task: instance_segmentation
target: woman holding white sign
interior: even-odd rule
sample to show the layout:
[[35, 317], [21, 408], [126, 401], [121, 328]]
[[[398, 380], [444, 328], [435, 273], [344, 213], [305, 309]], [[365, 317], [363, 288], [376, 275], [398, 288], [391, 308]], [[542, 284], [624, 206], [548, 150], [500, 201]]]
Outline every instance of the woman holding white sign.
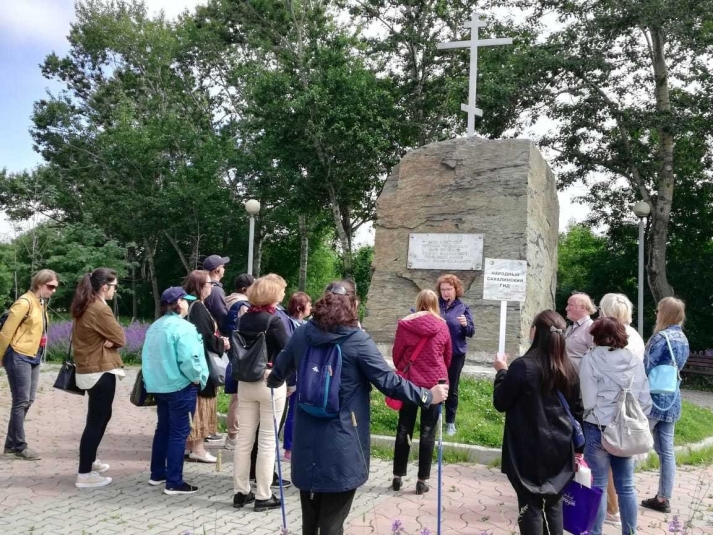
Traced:
[[465, 361], [467, 346], [466, 338], [472, 338], [475, 332], [474, 322], [468, 306], [459, 300], [464, 294], [463, 282], [452, 274], [441, 275], [437, 281], [436, 288], [439, 298], [440, 315], [446, 322], [451, 336], [452, 348], [452, 356], [448, 371], [449, 394], [445, 404], [446, 410], [446, 434], [452, 436], [456, 434], [455, 421], [458, 403], [459, 380]]

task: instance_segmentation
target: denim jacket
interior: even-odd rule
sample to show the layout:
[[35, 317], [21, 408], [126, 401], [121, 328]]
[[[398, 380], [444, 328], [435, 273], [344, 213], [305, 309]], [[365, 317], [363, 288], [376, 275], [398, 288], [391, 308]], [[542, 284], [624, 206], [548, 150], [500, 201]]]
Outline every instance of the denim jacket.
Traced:
[[[689, 355], [689, 343], [680, 325], [672, 325], [652, 336], [647, 344], [644, 361], [647, 376], [655, 366], [671, 362], [671, 357], [664, 333], [668, 336], [678, 369], [681, 370], [684, 366]], [[653, 419], [665, 422], [675, 422], [681, 417], [681, 399], [680, 390], [673, 394], [651, 394], [654, 404], [649, 417]], [[656, 405], [665, 408], [671, 405], [668, 410], [657, 409]], [[671, 404], [675, 397], [675, 403]]]

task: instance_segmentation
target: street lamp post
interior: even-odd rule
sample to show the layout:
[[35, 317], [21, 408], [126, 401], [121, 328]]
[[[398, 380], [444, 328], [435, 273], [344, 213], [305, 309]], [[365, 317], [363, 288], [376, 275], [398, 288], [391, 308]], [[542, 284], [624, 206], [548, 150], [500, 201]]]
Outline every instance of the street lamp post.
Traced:
[[260, 202], [254, 199], [250, 199], [244, 205], [247, 212], [250, 216], [249, 229], [248, 264], [247, 273], [251, 275], [253, 274], [253, 258], [254, 242], [255, 220], [255, 216], [260, 212]]
[[650, 205], [644, 201], [640, 201], [635, 204], [633, 208], [634, 213], [639, 219], [639, 235], [638, 239], [639, 243], [638, 285], [638, 304], [637, 308], [638, 332], [643, 339], [643, 311], [644, 289], [644, 231], [645, 225], [644, 220], [650, 213]]

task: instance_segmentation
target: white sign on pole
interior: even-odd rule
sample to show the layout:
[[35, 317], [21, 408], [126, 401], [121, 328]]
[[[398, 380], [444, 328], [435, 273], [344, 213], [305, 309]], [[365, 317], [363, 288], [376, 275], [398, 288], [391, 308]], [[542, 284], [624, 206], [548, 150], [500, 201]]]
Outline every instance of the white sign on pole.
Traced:
[[489, 300], [501, 300], [501, 305], [498, 353], [504, 353], [505, 349], [507, 301], [524, 301], [526, 296], [527, 262], [522, 260], [497, 259], [485, 258], [483, 298]]
[[473, 271], [482, 269], [483, 247], [483, 234], [450, 234], [428, 233], [418, 234], [414, 233], [409, 235], [409, 243], [407, 267], [411, 269], [456, 270], [469, 270]]
[[485, 258], [483, 298], [488, 300], [511, 301], [525, 301], [526, 294], [527, 262], [523, 260], [495, 259]]

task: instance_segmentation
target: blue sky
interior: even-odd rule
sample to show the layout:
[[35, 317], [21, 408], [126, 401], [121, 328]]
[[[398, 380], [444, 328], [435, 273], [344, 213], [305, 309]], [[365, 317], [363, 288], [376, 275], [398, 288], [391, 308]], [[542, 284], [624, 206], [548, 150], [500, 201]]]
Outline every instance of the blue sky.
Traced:
[[[15, 172], [33, 168], [40, 163], [41, 157], [32, 150], [32, 140], [29, 132], [33, 103], [45, 96], [48, 91], [57, 92], [59, 85], [43, 77], [39, 67], [49, 53], [65, 54], [69, 47], [66, 39], [74, 16], [74, 0], [0, 0], [0, 118], [0, 167]], [[144, 0], [150, 11], [156, 13], [161, 9], [169, 17], [175, 17], [186, 9], [191, 9], [204, 0]], [[571, 198], [582, 192], [581, 188], [574, 188], [560, 195], [561, 212], [560, 217], [562, 229], [571, 218], [581, 220], [588, 210], [580, 205], [572, 205]], [[0, 238], [9, 232], [9, 226], [0, 212]]]

